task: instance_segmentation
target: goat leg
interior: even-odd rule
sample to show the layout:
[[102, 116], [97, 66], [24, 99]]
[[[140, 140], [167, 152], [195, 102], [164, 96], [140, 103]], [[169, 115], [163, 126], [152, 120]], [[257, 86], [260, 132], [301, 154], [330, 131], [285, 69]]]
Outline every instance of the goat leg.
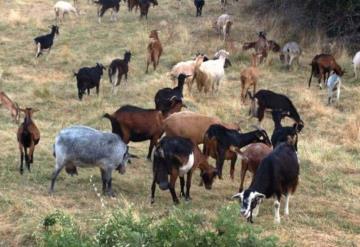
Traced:
[[156, 181], [156, 174], [154, 174], [154, 175], [151, 188], [151, 204], [153, 204], [155, 202], [154, 197], [155, 197]]
[[170, 184], [169, 188], [174, 204], [179, 204], [179, 200], [176, 194], [175, 189], [175, 188], [177, 177], [176, 175], [171, 175], [170, 178]]
[[192, 180], [192, 170], [190, 170], [187, 175], [186, 182], [186, 191], [185, 200], [188, 201], [192, 200], [192, 198], [190, 196], [191, 178]]
[[180, 189], [181, 187], [180, 197], [185, 197], [184, 186], [185, 186], [185, 182], [184, 177], [179, 176], [181, 177], [179, 177], [180, 181]]
[[20, 162], [21, 160], [20, 167], [20, 174], [23, 174], [23, 168], [24, 154], [23, 150], [22, 145], [19, 144], [20, 156]]

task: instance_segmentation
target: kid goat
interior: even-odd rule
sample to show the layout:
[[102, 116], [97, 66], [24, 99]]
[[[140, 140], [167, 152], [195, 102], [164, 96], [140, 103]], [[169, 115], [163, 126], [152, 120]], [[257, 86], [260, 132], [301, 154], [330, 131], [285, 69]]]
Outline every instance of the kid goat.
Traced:
[[[22, 109], [21, 108], [18, 110], [25, 113], [25, 117], [23, 122], [19, 127], [17, 133], [17, 138], [19, 145], [21, 163], [20, 166], [20, 174], [23, 174], [23, 167], [24, 153], [25, 155], [25, 162], [28, 170], [30, 171], [30, 166], [33, 162], [33, 155], [35, 148], [35, 144], [36, 146], [39, 142], [40, 138], [40, 133], [37, 127], [33, 121], [32, 116], [34, 112], [38, 111], [38, 110], [30, 108]], [[29, 147], [29, 153], [26, 152]]]
[[51, 30], [52, 31], [48, 34], [36, 37], [34, 40], [36, 47], [36, 57], [39, 57], [42, 53], [43, 50], [48, 49], [48, 52], [50, 52], [51, 48], [52, 47], [55, 35], [59, 35], [59, 27], [55, 25], [51, 25], [53, 26], [50, 26]]
[[232, 198], [239, 198], [241, 202], [241, 213], [246, 219], [252, 223], [253, 209], [255, 218], [258, 213], [260, 203], [266, 198], [275, 197], [274, 207], [275, 209], [275, 217], [274, 219], [275, 223], [280, 223], [280, 204], [281, 196], [285, 194], [285, 203], [284, 214], [289, 216], [289, 198], [290, 194], [295, 192], [298, 183], [299, 169], [299, 165], [296, 153], [291, 141], [282, 143], [278, 146], [267, 156], [262, 160], [256, 172], [254, 179], [248, 189], [243, 192], [235, 194]]
[[148, 53], [147, 60], [146, 73], [148, 73], [148, 68], [151, 62], [153, 65], [155, 71], [157, 66], [158, 66], [160, 58], [162, 54], [163, 48], [158, 36], [158, 31], [156, 30], [152, 30], [149, 35], [150, 41], [147, 48]]
[[119, 85], [120, 85], [121, 81], [123, 75], [125, 75], [125, 81], [127, 82], [129, 66], [128, 65], [130, 61], [131, 57], [131, 52], [129, 51], [125, 51], [123, 59], [114, 59], [111, 63], [108, 69], [109, 80], [112, 85], [112, 92], [115, 93], [115, 87]]

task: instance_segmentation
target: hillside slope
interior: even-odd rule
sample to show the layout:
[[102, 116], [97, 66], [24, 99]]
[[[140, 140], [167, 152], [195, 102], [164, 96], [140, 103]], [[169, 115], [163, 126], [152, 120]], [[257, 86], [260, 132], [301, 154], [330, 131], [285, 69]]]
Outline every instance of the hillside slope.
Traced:
[[[56, 134], [64, 127], [74, 124], [82, 124], [103, 130], [111, 130], [110, 122], [100, 117], [106, 112], [111, 113], [124, 104], [133, 104], [148, 108], [154, 107], [153, 98], [159, 88], [172, 85], [167, 73], [175, 62], [190, 59], [198, 50], [211, 55], [224, 45], [212, 28], [213, 20], [222, 13], [218, 1], [207, 2], [201, 18], [194, 18], [195, 9], [191, 0], [183, 0], [180, 6], [176, 0], [163, 0], [154, 8], [150, 8], [148, 19], [140, 21], [137, 13], [130, 13], [122, 2], [119, 21], [115, 23], [109, 21], [109, 13], [105, 14], [102, 25], [97, 24], [96, 6], [80, 0], [81, 14], [79, 18], [69, 16], [60, 27], [60, 33], [51, 52], [35, 59], [33, 38], [48, 31], [48, 26], [54, 22], [53, 1], [47, 0], [5, 0], [0, 3], [0, 61], [1, 72], [0, 91], [4, 91], [22, 106], [31, 106], [41, 110], [34, 114], [34, 119], [41, 132], [41, 140], [35, 151], [32, 173], [19, 174], [19, 153], [16, 138], [17, 127], [11, 120], [7, 111], [0, 107], [0, 246], [35, 245], [33, 234], [45, 215], [58, 209], [74, 216], [83, 231], [90, 234], [94, 232], [94, 227], [115, 209], [124, 207], [130, 203], [139, 211], [158, 218], [173, 207], [169, 192], [157, 192], [155, 205], [150, 205], [151, 163], [145, 160], [148, 143], [130, 143], [131, 151], [142, 158], [133, 161], [125, 175], [113, 174], [113, 188], [118, 194], [116, 199], [103, 198], [107, 204], [104, 208], [92, 186], [100, 187], [100, 174], [98, 169], [79, 169], [79, 177], [69, 177], [62, 171], [55, 187], [55, 195], [50, 198], [47, 193], [54, 162], [52, 147]], [[277, 55], [270, 56], [270, 62], [260, 67], [261, 77], [258, 87], [284, 93], [292, 99], [305, 123], [305, 127], [299, 138], [299, 155], [301, 162], [301, 177], [297, 193], [290, 199], [290, 217], [277, 226], [273, 224], [273, 200], [267, 200], [263, 205], [255, 224], [264, 228], [266, 233], [279, 236], [281, 242], [291, 242], [298, 246], [360, 246], [360, 80], [354, 80], [351, 65], [351, 59], [345, 55], [338, 58], [339, 63], [348, 71], [345, 75], [340, 103], [330, 107], [326, 105], [326, 90], [319, 91], [314, 82], [312, 89], [307, 89], [307, 80], [310, 72], [308, 64], [314, 54], [318, 52], [313, 46], [305, 49], [301, 62], [302, 66], [289, 72], [282, 68]], [[257, 120], [248, 118], [248, 106], [240, 103], [239, 72], [250, 64], [249, 54], [240, 50], [242, 42], [255, 39], [257, 31], [264, 28], [242, 11], [247, 1], [238, 1], [228, 6], [228, 13], [235, 16], [230, 49], [232, 65], [226, 72], [226, 79], [221, 83], [219, 96], [185, 95], [185, 100], [189, 110], [217, 116], [228, 122], [240, 122], [243, 129], [247, 132]], [[103, 77], [99, 98], [92, 93], [79, 103], [73, 71], [83, 66], [92, 66], [98, 61], [107, 66], [113, 58], [122, 57], [126, 48], [133, 52], [128, 83], [121, 84], [117, 95], [112, 95], [107, 75]], [[231, 181], [228, 175], [229, 166], [225, 165], [224, 180], [217, 180], [210, 192], [198, 186], [198, 175], [193, 178], [191, 210], [203, 212], [211, 218], [222, 205], [234, 203], [228, 199], [238, 190], [240, 169], [237, 163], [235, 182]], [[158, 71], [144, 74], [148, 33], [153, 29], [160, 29], [160, 38], [165, 47]], [[270, 134], [273, 128], [272, 120], [268, 116], [262, 123]], [[275, 36], [275, 32], [268, 30], [270, 39], [286, 41], [286, 34]], [[245, 220], [239, 216], [239, 222]]]

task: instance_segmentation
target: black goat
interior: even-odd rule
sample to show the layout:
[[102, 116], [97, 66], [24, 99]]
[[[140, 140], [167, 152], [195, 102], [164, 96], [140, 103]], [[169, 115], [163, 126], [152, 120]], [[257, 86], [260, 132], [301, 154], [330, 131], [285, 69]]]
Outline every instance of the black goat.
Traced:
[[202, 15], [202, 9], [205, 4], [205, 1], [203, 0], [194, 0], [194, 4], [196, 8], [196, 17], [198, 17]]
[[[112, 9], [111, 18], [112, 22], [114, 19], [116, 22], [117, 18], [117, 15], [119, 11], [120, 5], [120, 0], [99, 0], [93, 2], [99, 5], [97, 14], [98, 16], [98, 22], [101, 23], [101, 19], [104, 14], [108, 9]], [[115, 11], [115, 15], [114, 13]]]
[[49, 53], [53, 44], [55, 35], [59, 35], [59, 27], [55, 25], [51, 25], [53, 26], [50, 26], [51, 30], [52, 31], [48, 34], [36, 37], [34, 40], [36, 47], [36, 57], [39, 57], [42, 53], [43, 50], [48, 49], [48, 51]]
[[252, 223], [253, 209], [254, 211], [254, 216], [257, 216], [260, 203], [265, 198], [275, 197], [275, 201], [274, 205], [275, 209], [275, 223], [280, 223], [280, 200], [282, 195], [285, 195], [286, 199], [284, 211], [284, 215], [289, 215], [289, 193], [293, 194], [297, 188], [299, 172], [299, 165], [296, 153], [291, 138], [289, 138], [288, 142], [281, 143], [267, 156], [262, 160], [257, 170], [250, 187], [246, 190], [233, 196], [233, 198], [238, 198], [242, 201], [240, 213]]
[[121, 81], [123, 75], [125, 75], [125, 81], [127, 81], [128, 75], [129, 66], [128, 65], [130, 61], [131, 57], [131, 52], [127, 50], [124, 54], [124, 58], [122, 59], [114, 59], [109, 66], [108, 70], [109, 80], [112, 85], [112, 90], [113, 94], [115, 91], [115, 87], [119, 85], [120, 85]]
[[[165, 190], [169, 189], [174, 203], [180, 203], [175, 192], [175, 186], [177, 177], [180, 177], [181, 192], [180, 196], [185, 196], [185, 200], [191, 200], [190, 193], [191, 182], [192, 174], [197, 167], [201, 170], [201, 178], [205, 185], [205, 189], [211, 189], [214, 179], [217, 175], [217, 170], [208, 164], [207, 157], [202, 154], [197, 145], [194, 145], [190, 139], [179, 137], [169, 137], [165, 136], [160, 142], [156, 149], [155, 149], [153, 161], [153, 180], [151, 188], [151, 203], [154, 202], [155, 189], [156, 183], [159, 185], [160, 189]], [[184, 177], [186, 173], [187, 176], [186, 181], [186, 194], [184, 191], [185, 181]], [[170, 181], [169, 183], [168, 175], [170, 175]]]
[[291, 101], [287, 96], [273, 92], [269, 90], [259, 90], [253, 97], [249, 91], [248, 94], [252, 101], [251, 103], [250, 114], [254, 117], [258, 118], [259, 122], [263, 121], [265, 110], [268, 109], [272, 111], [276, 110], [282, 112], [283, 117], [287, 116], [288, 117], [293, 119], [299, 126], [300, 131], [304, 126], [304, 124], [299, 115], [296, 109]]
[[78, 94], [79, 100], [82, 100], [82, 96], [85, 94], [85, 90], [87, 90], [87, 94], [89, 95], [90, 93], [90, 89], [96, 87], [96, 93], [98, 96], [99, 92], [100, 81], [103, 74], [103, 70], [105, 70], [105, 68], [102, 64], [96, 63], [96, 67], [84, 67], [80, 69], [77, 73], [74, 73], [74, 76], [76, 76], [77, 82]]
[[271, 145], [269, 138], [265, 130], [259, 129], [244, 134], [240, 133], [236, 130], [226, 128], [222, 125], [216, 124], [212, 124], [209, 128], [204, 135], [204, 139], [203, 154], [214, 157], [216, 160], [216, 167], [219, 172], [219, 178], [222, 179], [222, 171], [226, 153], [229, 151], [237, 152], [241, 154], [240, 149], [245, 146], [251, 143], [261, 142], [266, 144]]
[[160, 110], [164, 113], [168, 112], [173, 104], [174, 101], [182, 101], [183, 97], [183, 89], [186, 78], [190, 76], [185, 74], [181, 73], [178, 77], [178, 86], [172, 89], [170, 88], [164, 88], [159, 90], [156, 94], [154, 99], [155, 103], [155, 106], [156, 110]]
[[272, 111], [272, 116], [275, 126], [273, 133], [271, 137], [271, 142], [274, 148], [280, 144], [282, 142], [286, 142], [289, 136], [294, 140], [294, 146], [296, 153], [297, 151], [298, 136], [298, 132], [300, 132], [301, 128], [301, 126], [296, 123], [291, 127], [290, 126], [284, 127], [281, 124], [281, 120], [284, 116], [281, 111]]
[[139, 0], [140, 14], [140, 18], [144, 17], [144, 15], [147, 20], [147, 17], [150, 6], [151, 2], [153, 5], [154, 6], [158, 5], [158, 4], [157, 0]]

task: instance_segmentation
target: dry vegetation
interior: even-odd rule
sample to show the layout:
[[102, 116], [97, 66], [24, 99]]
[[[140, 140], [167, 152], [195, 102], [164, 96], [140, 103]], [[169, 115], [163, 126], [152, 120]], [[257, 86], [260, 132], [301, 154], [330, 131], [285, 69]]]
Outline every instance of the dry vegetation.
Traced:
[[[212, 28], [212, 22], [221, 12], [218, 1], [208, 1], [203, 11], [204, 17], [194, 18], [195, 10], [192, 0], [183, 0], [180, 8], [175, 0], [163, 0], [159, 6], [150, 9], [148, 21], [139, 21], [138, 14], [128, 12], [122, 2], [119, 21], [111, 24], [108, 12], [100, 26], [97, 22], [96, 7], [80, 0], [81, 16], [77, 19], [71, 15], [60, 28], [60, 33], [50, 54], [34, 59], [33, 37], [48, 32], [48, 26], [54, 22], [52, 7], [55, 1], [47, 0], [0, 1], [0, 70], [1, 74], [0, 89], [4, 91], [21, 106], [37, 107], [41, 111], [34, 114], [34, 119], [41, 132], [41, 140], [35, 151], [32, 173], [19, 174], [19, 156], [16, 138], [16, 126], [6, 111], [0, 108], [0, 246], [29, 246], [35, 244], [33, 235], [45, 215], [59, 209], [73, 216], [83, 232], [92, 234], [95, 227], [115, 209], [134, 204], [135, 209], [159, 219], [173, 209], [170, 193], [157, 191], [155, 204], [150, 206], [151, 163], [145, 160], [148, 143], [130, 143], [132, 152], [142, 157], [129, 165], [126, 175], [114, 174], [113, 186], [118, 195], [115, 199], [105, 198], [105, 208], [93, 189], [93, 184], [100, 188], [99, 170], [95, 169], [80, 169], [79, 176], [71, 178], [62, 172], [56, 184], [54, 197], [50, 197], [47, 193], [54, 162], [52, 155], [52, 146], [55, 136], [61, 128], [74, 124], [82, 124], [105, 130], [110, 130], [110, 123], [101, 117], [104, 112], [112, 112], [122, 104], [133, 104], [149, 108], [153, 107], [153, 96], [160, 87], [172, 85], [167, 73], [175, 62], [187, 59], [199, 50], [211, 54], [224, 46]], [[260, 67], [261, 75], [258, 86], [286, 94], [294, 101], [306, 125], [300, 137], [299, 152], [301, 163], [301, 178], [298, 190], [290, 202], [290, 218], [283, 218], [280, 226], [273, 224], [272, 200], [267, 200], [263, 205], [255, 224], [262, 227], [267, 235], [273, 234], [279, 236], [281, 242], [288, 242], [298, 246], [360, 246], [360, 109], [360, 82], [353, 79], [350, 59], [345, 53], [337, 59], [348, 71], [343, 79], [344, 85], [340, 103], [332, 107], [326, 106], [326, 90], [320, 91], [314, 84], [310, 90], [306, 88], [309, 71], [308, 62], [317, 51], [316, 46], [305, 49], [301, 67], [288, 72], [281, 67], [277, 56], [272, 56], [272, 62]], [[229, 47], [233, 66], [226, 71], [226, 80], [221, 84], [219, 95], [215, 97], [185, 96], [185, 100], [190, 110], [218, 116], [229, 122], [241, 122], [243, 130], [249, 130], [255, 119], [249, 120], [247, 113], [248, 107], [240, 104], [240, 70], [250, 64], [249, 54], [240, 51], [241, 43], [255, 38], [255, 31], [265, 28], [242, 11], [244, 3], [230, 1], [232, 5], [227, 12], [236, 16], [232, 36], [234, 41]], [[121, 85], [117, 95], [113, 97], [107, 75], [103, 78], [98, 99], [94, 94], [78, 102], [76, 84], [71, 72], [82, 66], [93, 66], [98, 60], [107, 66], [114, 57], [122, 57], [125, 49], [130, 49], [133, 53], [128, 83]], [[221, 206], [233, 203], [228, 198], [237, 190], [239, 182], [239, 168], [234, 182], [230, 181], [226, 164], [225, 179], [216, 181], [211, 192], [197, 186], [197, 175], [192, 190], [193, 201], [184, 206], [184, 210], [200, 211], [212, 218]], [[148, 34], [151, 29], [159, 29], [164, 51], [158, 70], [145, 75], [145, 59]], [[278, 31], [267, 28], [270, 38], [285, 41], [285, 37]], [[263, 123], [268, 132], [272, 132], [273, 124], [269, 117]], [[239, 222], [244, 220], [239, 216]]]

